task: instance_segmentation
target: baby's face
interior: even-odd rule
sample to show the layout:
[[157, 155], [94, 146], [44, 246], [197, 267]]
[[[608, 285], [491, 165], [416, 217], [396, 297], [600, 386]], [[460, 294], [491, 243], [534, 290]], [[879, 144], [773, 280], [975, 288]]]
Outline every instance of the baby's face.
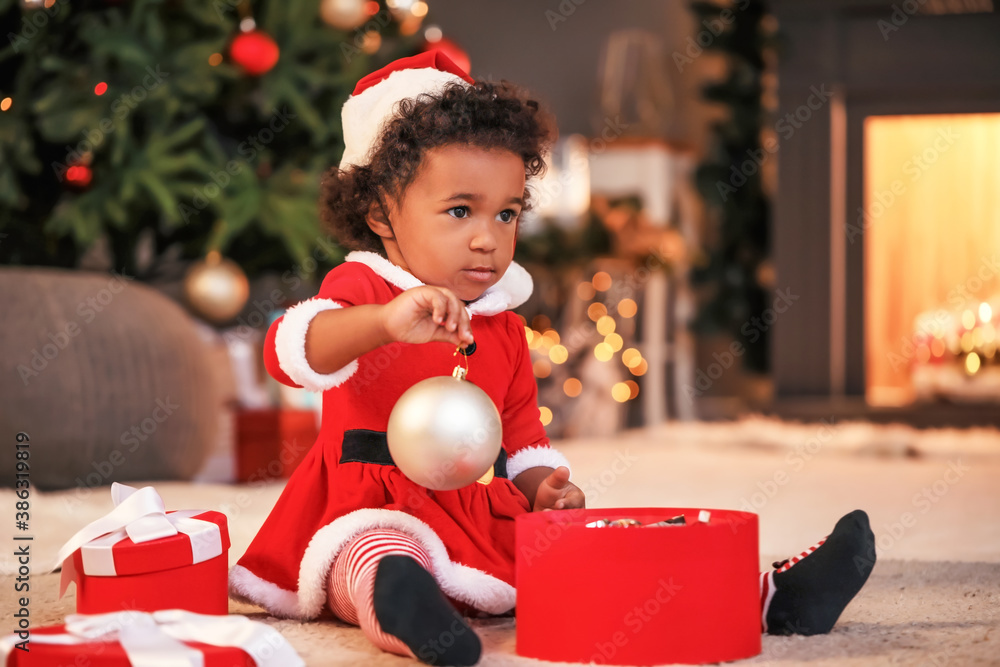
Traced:
[[488, 150], [461, 145], [447, 145], [427, 151], [415, 177], [399, 202], [390, 202], [388, 212], [395, 238], [382, 238], [389, 260], [409, 272], [425, 284], [448, 288], [464, 301], [473, 301], [503, 276], [513, 259], [516, 228], [523, 204], [525, 180], [523, 163], [520, 157], [506, 150]]

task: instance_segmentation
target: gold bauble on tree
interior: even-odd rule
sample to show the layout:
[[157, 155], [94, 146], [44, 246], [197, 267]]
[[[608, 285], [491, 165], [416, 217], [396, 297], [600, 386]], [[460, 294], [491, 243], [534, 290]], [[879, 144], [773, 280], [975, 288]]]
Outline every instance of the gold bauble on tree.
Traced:
[[320, 15], [323, 21], [333, 27], [344, 30], [351, 30], [361, 25], [369, 18], [369, 14], [366, 10], [366, 0], [322, 0], [320, 6]]
[[249, 296], [249, 282], [243, 270], [233, 261], [222, 258], [218, 251], [210, 251], [204, 260], [193, 265], [186, 276], [184, 283], [184, 295], [191, 309], [200, 316], [216, 324], [223, 324], [229, 321], [239, 313], [246, 303]]
[[464, 369], [457, 367], [452, 377], [441, 376], [425, 379], [409, 388], [399, 399], [391, 412], [387, 428], [388, 447], [394, 462], [404, 475], [417, 484], [436, 491], [454, 490], [476, 482], [488, 484], [492, 478], [493, 468], [501, 449], [502, 431], [500, 416], [494, 403], [482, 389], [465, 379]]

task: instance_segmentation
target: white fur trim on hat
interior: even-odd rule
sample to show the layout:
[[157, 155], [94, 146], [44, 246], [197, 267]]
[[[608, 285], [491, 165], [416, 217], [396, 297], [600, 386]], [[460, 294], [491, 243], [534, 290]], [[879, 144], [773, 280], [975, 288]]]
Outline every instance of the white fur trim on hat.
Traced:
[[414, 69], [406, 69], [393, 72], [385, 79], [356, 95], [352, 95], [345, 103], [342, 109], [342, 120], [345, 148], [339, 168], [345, 170], [353, 166], [369, 164], [371, 152], [379, 141], [383, 127], [396, 113], [396, 105], [404, 99], [415, 98], [422, 94], [433, 94], [442, 92], [448, 84], [455, 82], [470, 85], [457, 75], [430, 67]]
[[554, 469], [563, 466], [570, 468], [569, 463], [565, 456], [549, 446], [533, 446], [518, 450], [509, 458], [506, 465], [508, 478], [513, 481], [519, 474], [532, 467], [549, 467]]
[[413, 516], [397, 510], [377, 509], [360, 509], [337, 519], [317, 531], [313, 536], [301, 560], [297, 594], [283, 589], [254, 575], [241, 566], [234, 566], [230, 572], [230, 595], [236, 599], [260, 605], [276, 616], [308, 620], [317, 618], [328, 600], [326, 586], [331, 566], [338, 554], [354, 538], [372, 529], [395, 529], [419, 541], [430, 557], [432, 574], [445, 594], [488, 613], [501, 615], [515, 607], [516, 593], [514, 587], [480, 570], [452, 561], [442, 540], [427, 524]]
[[324, 374], [317, 373], [309, 364], [305, 354], [305, 339], [309, 325], [314, 317], [320, 313], [328, 310], [341, 309], [342, 305], [331, 300], [314, 298], [295, 305], [285, 313], [275, 335], [275, 346], [280, 368], [297, 384], [310, 391], [323, 391], [340, 385], [353, 375], [358, 369], [358, 361], [355, 359], [342, 368], [332, 373]]
[[[467, 305], [467, 309], [470, 315], [492, 316], [521, 305], [530, 297], [533, 289], [533, 281], [529, 273], [516, 262], [511, 262], [507, 270], [498, 282], [489, 288], [478, 298]], [[367, 266], [386, 281], [405, 291], [425, 284], [416, 277], [377, 253], [365, 251], [353, 251], [346, 256], [345, 261], [361, 263]]]

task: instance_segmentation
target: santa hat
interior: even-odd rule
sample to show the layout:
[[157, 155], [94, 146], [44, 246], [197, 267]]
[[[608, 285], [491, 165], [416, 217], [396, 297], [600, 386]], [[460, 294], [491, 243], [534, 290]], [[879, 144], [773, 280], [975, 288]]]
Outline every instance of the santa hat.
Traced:
[[432, 50], [415, 56], [399, 59], [361, 79], [356, 86], [352, 95], [345, 103], [342, 110], [342, 120], [345, 148], [339, 168], [345, 170], [356, 165], [366, 165], [370, 160], [370, 153], [378, 142], [383, 126], [395, 116], [398, 102], [421, 95], [440, 93], [451, 83], [470, 85], [475, 83], [472, 78], [439, 50]]

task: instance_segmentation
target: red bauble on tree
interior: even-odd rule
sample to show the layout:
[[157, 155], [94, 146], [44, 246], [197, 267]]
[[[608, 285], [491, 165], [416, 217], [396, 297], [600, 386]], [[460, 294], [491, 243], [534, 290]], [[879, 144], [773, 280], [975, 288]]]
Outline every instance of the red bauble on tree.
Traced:
[[249, 74], [253, 76], [259, 76], [271, 70], [279, 59], [279, 47], [272, 37], [262, 31], [252, 30], [240, 34], [233, 41], [230, 47], [230, 55], [233, 61], [239, 65]]

